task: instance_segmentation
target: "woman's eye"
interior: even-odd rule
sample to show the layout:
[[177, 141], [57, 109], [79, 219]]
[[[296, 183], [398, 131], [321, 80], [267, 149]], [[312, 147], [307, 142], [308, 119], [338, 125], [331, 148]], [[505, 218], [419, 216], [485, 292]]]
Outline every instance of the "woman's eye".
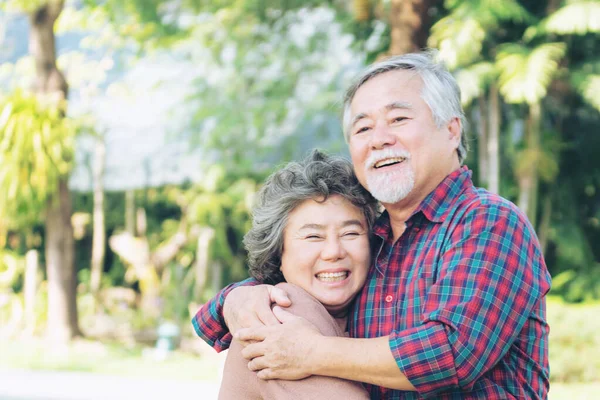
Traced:
[[406, 117], [397, 117], [392, 120], [395, 122], [401, 122], [407, 119]]
[[319, 235], [315, 234], [310, 234], [312, 235], [308, 235], [304, 238], [307, 239], [319, 239], [323, 238]]
[[361, 127], [363, 128], [359, 128], [355, 133], [355, 134], [359, 134], [365, 132], [370, 128], [367, 127]]
[[358, 232], [353, 231], [349, 232], [346, 232], [342, 235], [344, 236], [349, 237], [359, 236], [361, 234]]

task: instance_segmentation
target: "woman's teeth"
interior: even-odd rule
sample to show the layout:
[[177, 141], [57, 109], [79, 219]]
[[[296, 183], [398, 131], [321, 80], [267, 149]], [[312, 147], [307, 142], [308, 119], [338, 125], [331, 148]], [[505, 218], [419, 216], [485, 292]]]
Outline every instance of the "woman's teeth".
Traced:
[[316, 275], [317, 279], [324, 282], [332, 282], [341, 281], [347, 278], [348, 274], [347, 270], [342, 272], [326, 272], [320, 273]]

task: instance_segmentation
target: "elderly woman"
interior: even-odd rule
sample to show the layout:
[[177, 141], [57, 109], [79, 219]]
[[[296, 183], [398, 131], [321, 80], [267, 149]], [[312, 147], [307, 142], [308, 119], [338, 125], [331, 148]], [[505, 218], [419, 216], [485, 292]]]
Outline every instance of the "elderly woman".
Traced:
[[[376, 202], [358, 182], [349, 161], [315, 151], [301, 163], [290, 163], [269, 177], [260, 192], [253, 214], [253, 225], [244, 240], [249, 256], [250, 274], [259, 283], [279, 284], [286, 290], [292, 302], [289, 311], [310, 321], [325, 335], [345, 336], [348, 307], [363, 285], [371, 259], [369, 241], [370, 230], [376, 215]], [[242, 344], [233, 340], [225, 364], [219, 399], [303, 399], [342, 398], [346, 400], [368, 399], [368, 395], [359, 383], [321, 376], [313, 376], [299, 381], [261, 380], [247, 366], [247, 361], [241, 356]]]

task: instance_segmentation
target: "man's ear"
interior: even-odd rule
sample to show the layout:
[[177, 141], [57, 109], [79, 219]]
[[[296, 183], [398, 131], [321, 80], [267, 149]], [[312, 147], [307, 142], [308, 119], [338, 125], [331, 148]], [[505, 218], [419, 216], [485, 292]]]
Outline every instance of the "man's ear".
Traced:
[[461, 125], [462, 127], [461, 120], [457, 117], [453, 117], [450, 121], [447, 126], [448, 130], [448, 137], [454, 144], [455, 149], [458, 149], [461, 139]]

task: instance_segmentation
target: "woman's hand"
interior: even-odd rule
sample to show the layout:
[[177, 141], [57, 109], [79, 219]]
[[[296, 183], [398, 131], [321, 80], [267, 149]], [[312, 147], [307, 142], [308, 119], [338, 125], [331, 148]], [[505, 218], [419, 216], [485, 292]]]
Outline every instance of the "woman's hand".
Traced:
[[280, 325], [263, 326], [239, 330], [235, 338], [248, 344], [242, 351], [242, 356], [249, 361], [248, 365], [249, 369], [256, 371], [259, 378], [267, 380], [272, 379], [299, 380], [312, 375], [314, 365], [311, 357], [316, 347], [317, 342], [322, 335], [317, 328], [305, 319], [294, 315], [276, 306], [273, 310], [274, 314], [281, 323]]

